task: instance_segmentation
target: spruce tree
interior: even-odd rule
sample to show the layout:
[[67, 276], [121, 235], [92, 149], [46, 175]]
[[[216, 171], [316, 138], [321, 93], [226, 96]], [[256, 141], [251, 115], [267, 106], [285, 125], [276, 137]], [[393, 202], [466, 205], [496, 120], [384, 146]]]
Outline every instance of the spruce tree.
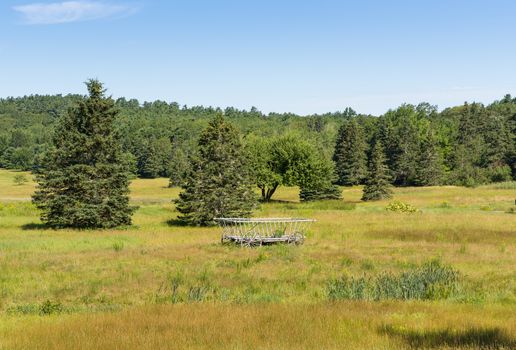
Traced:
[[196, 156], [192, 160], [192, 165], [183, 188], [176, 203], [177, 210], [182, 214], [179, 219], [187, 224], [204, 226], [212, 224], [215, 217], [249, 217], [257, 202], [256, 196], [253, 190], [253, 182], [251, 178], [247, 160], [238, 134], [235, 128], [220, 115], [210, 121], [209, 125], [202, 133], [198, 142], [198, 148]]
[[108, 228], [131, 224], [131, 218], [134, 208], [129, 206], [128, 171], [121, 149], [118, 136], [114, 130], [114, 123], [118, 113], [111, 98], [106, 96], [102, 84], [96, 80], [89, 80], [86, 84], [90, 95], [81, 101], [59, 120], [53, 138], [53, 148], [47, 153], [37, 177], [39, 188], [33, 196], [33, 201], [42, 212], [41, 217], [42, 221], [51, 227], [60, 228], [66, 227], [81, 228]]
[[421, 186], [432, 186], [439, 185], [443, 177], [444, 169], [443, 159], [439, 151], [439, 148], [434, 136], [430, 134], [421, 141], [419, 156], [417, 160], [415, 183]]
[[168, 170], [170, 174], [169, 181], [169, 187], [179, 187], [183, 185], [185, 181], [186, 176], [190, 168], [190, 163], [189, 158], [182, 149], [176, 149], [173, 153], [171, 162]]
[[156, 147], [156, 140], [152, 140], [148, 141], [145, 141], [145, 147], [139, 155], [138, 160], [137, 166], [139, 170], [138, 175], [143, 178], [156, 178], [162, 175], [163, 169], [163, 158], [159, 153]]
[[328, 200], [338, 200], [342, 198], [342, 192], [340, 187], [334, 184], [335, 180], [335, 172], [334, 165], [330, 160], [323, 157], [316, 157], [315, 152], [313, 155], [314, 159], [307, 164], [305, 175], [301, 177], [299, 184], [300, 190], [300, 200], [303, 201]]
[[389, 170], [386, 164], [383, 147], [380, 141], [376, 140], [375, 144], [371, 153], [368, 169], [369, 173], [363, 192], [362, 200], [365, 201], [378, 200], [392, 197], [392, 192], [390, 188], [389, 177]]
[[339, 130], [333, 158], [336, 166], [337, 178], [337, 183], [340, 185], [349, 186], [363, 183], [367, 175], [367, 167], [366, 144], [364, 133], [361, 127], [354, 118], [343, 124]]

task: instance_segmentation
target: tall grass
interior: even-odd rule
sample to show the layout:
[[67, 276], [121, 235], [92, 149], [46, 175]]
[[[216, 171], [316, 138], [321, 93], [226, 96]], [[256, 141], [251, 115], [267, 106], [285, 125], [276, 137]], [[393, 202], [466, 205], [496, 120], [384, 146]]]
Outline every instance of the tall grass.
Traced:
[[6, 217], [19, 216], [34, 216], [38, 215], [38, 211], [36, 207], [32, 203], [28, 202], [14, 202], [4, 203], [0, 202], [0, 216]]
[[440, 305], [417, 302], [409, 303], [386, 302], [382, 304], [358, 301], [314, 304], [254, 304], [250, 305], [214, 304], [163, 305], [132, 308], [123, 312], [93, 314], [40, 316], [17, 320], [14, 326], [0, 329], [0, 338], [5, 349], [144, 349], [359, 349], [382, 349], [386, 350], [413, 349], [514, 349], [516, 329], [516, 316], [509, 309], [495, 306], [480, 309], [466, 305]]
[[364, 276], [359, 278], [343, 276], [341, 278], [330, 280], [327, 285], [328, 299], [333, 300], [347, 299], [356, 300], [436, 300], [450, 298], [458, 289], [459, 275], [458, 271], [449, 266], [442, 265], [439, 261], [431, 261], [409, 271], [398, 274], [394, 274], [385, 272], [373, 277]]
[[491, 184], [483, 186], [485, 188], [496, 189], [505, 190], [509, 190], [511, 189], [516, 190], [516, 181], [505, 181], [507, 182], [503, 182]]
[[[173, 344], [180, 348], [368, 348], [391, 349], [410, 348], [407, 334], [389, 334], [379, 331], [384, 325], [431, 334], [450, 331], [450, 338], [472, 329], [500, 329], [509, 334], [515, 334], [516, 294], [516, 219], [503, 211], [514, 204], [514, 189], [432, 187], [395, 189], [395, 198], [423, 210], [416, 215], [385, 211], [389, 201], [361, 203], [361, 187], [343, 188], [343, 201], [298, 203], [298, 188], [280, 188], [275, 196], [278, 202], [263, 203], [254, 216], [310, 217], [318, 221], [310, 227], [304, 246], [274, 246], [251, 249], [219, 245], [220, 229], [168, 225], [177, 215], [171, 200], [177, 197], [178, 189], [167, 188], [167, 179], [134, 180], [131, 186], [131, 201], [139, 206], [132, 228], [109, 230], [50, 230], [40, 225], [37, 211], [29, 202], [34, 185], [15, 186], [12, 180], [15, 173], [0, 171], [0, 348], [102, 348], [158, 348]], [[459, 271], [457, 292], [437, 287], [418, 289], [419, 281], [439, 274], [423, 273], [423, 262], [439, 257], [443, 267], [450, 266]], [[351, 288], [354, 299], [328, 302], [328, 281], [336, 276], [355, 276]], [[481, 206], [494, 209], [483, 211]]]

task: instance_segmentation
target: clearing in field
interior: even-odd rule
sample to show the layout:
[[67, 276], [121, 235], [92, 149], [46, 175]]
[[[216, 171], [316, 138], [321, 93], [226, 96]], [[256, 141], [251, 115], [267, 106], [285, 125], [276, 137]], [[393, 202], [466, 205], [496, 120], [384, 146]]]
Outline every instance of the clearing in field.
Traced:
[[[131, 185], [131, 202], [139, 207], [134, 216], [134, 226], [115, 230], [50, 230], [40, 225], [37, 212], [30, 202], [34, 182], [14, 183], [15, 175], [23, 174], [30, 180], [31, 174], [0, 170], [0, 349], [121, 349], [200, 348], [269, 349], [296, 348], [353, 349], [484, 348], [511, 349], [516, 347], [516, 217], [512, 214], [516, 189], [514, 182], [473, 188], [449, 187], [396, 188], [393, 199], [370, 203], [360, 202], [361, 187], [344, 188], [341, 201], [299, 203], [297, 188], [279, 188], [275, 201], [261, 205], [256, 217], [304, 217], [318, 220], [311, 227], [302, 246], [279, 245], [250, 248], [220, 244], [221, 229], [217, 227], [200, 228], [175, 225], [177, 214], [171, 200], [178, 197], [178, 188], [168, 188], [168, 179], [134, 180]], [[428, 282], [429, 288], [416, 287]]]

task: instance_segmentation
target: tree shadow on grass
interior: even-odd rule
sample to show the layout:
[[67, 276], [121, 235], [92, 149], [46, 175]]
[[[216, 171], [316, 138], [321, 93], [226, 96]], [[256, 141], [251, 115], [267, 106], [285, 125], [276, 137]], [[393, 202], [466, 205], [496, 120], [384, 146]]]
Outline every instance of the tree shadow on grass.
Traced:
[[25, 231], [42, 230], [40, 231], [47, 230], [57, 231], [61, 230], [74, 231], [80, 232], [89, 231], [103, 231], [101, 230], [110, 231], [115, 231], [119, 232], [132, 230], [132, 231], [141, 229], [138, 225], [125, 225], [112, 228], [89, 228], [67, 227], [53, 227], [43, 223], [29, 223], [21, 226], [21, 229]]
[[166, 223], [168, 226], [177, 227], [191, 227], [204, 228], [215, 227], [218, 225], [217, 224], [214, 220], [212, 224], [204, 225], [206, 226], [198, 225], [193, 225], [183, 220], [177, 219], [169, 219], [171, 220], [167, 220]]
[[171, 220], [167, 220], [166, 222], [168, 226], [179, 227], [184, 227], [189, 226], [185, 221], [178, 219], [169, 219]]
[[41, 223], [29, 223], [21, 226], [22, 230], [48, 230], [52, 229], [51, 227], [45, 224]]
[[447, 328], [440, 330], [413, 330], [401, 329], [388, 325], [380, 328], [379, 333], [404, 340], [411, 349], [428, 349], [445, 347], [456, 348], [493, 349], [512, 349], [516, 348], [516, 338], [513, 338], [500, 328], [472, 328], [464, 330], [455, 330]]

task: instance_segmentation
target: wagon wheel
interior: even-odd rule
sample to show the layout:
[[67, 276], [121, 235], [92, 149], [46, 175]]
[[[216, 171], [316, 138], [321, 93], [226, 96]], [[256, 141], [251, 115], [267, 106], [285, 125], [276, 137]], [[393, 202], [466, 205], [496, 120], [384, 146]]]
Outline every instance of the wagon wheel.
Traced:
[[301, 234], [296, 234], [295, 239], [295, 245], [302, 245], [304, 242], [305, 237]]
[[251, 247], [252, 243], [252, 240], [248, 238], [243, 238], [240, 242], [242, 247]]

